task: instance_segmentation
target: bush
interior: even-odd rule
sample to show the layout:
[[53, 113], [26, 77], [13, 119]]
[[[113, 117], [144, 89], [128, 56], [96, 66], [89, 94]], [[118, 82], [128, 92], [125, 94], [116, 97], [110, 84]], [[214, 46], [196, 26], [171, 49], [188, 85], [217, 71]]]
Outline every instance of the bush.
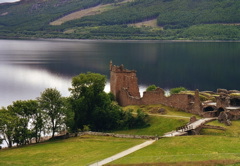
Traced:
[[153, 91], [157, 89], [158, 87], [155, 85], [151, 85], [147, 87], [146, 91]]
[[177, 94], [182, 91], [187, 91], [187, 89], [183, 87], [178, 87], [170, 89], [170, 95], [175, 94]]

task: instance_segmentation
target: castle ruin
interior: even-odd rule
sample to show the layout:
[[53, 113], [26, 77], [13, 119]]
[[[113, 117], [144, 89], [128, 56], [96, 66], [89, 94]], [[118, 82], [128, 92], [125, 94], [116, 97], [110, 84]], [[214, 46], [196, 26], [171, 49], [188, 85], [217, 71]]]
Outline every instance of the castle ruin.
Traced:
[[166, 96], [164, 90], [160, 88], [152, 91], [145, 91], [141, 98], [138, 85], [138, 81], [135, 70], [131, 70], [125, 69], [123, 65], [119, 66], [114, 65], [110, 61], [110, 89], [115, 97], [117, 102], [122, 106], [135, 105], [139, 105], [162, 104], [171, 107], [175, 108], [204, 117], [219, 117], [219, 120], [226, 121], [226, 119], [235, 120], [240, 119], [240, 91], [232, 90], [233, 91], [228, 91], [224, 89], [220, 89], [216, 92], [206, 92], [214, 96], [214, 100], [210, 100], [206, 101], [201, 100], [201, 93], [204, 93], [197, 90], [196, 89], [194, 94], [174, 94], [170, 96]]

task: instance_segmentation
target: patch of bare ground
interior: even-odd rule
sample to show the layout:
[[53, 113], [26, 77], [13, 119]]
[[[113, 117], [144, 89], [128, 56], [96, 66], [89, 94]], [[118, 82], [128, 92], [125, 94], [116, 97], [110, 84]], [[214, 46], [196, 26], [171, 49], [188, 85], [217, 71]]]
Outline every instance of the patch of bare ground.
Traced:
[[148, 27], [159, 28], [163, 29], [163, 28], [157, 25], [157, 19], [153, 19], [151, 20], [143, 21], [138, 23], [130, 24], [128, 25], [138, 27], [145, 27], [143, 26]]
[[85, 9], [78, 11], [72, 13], [62, 17], [50, 23], [50, 25], [60, 25], [68, 21], [69, 21], [82, 18], [82, 17], [87, 16], [100, 14], [105, 11], [110, 10], [119, 6], [127, 2], [135, 1], [133, 0], [125, 0], [119, 3], [109, 4], [104, 5], [100, 5], [86, 9]]
[[0, 16], [4, 16], [10, 14], [7, 12], [0, 14]]
[[87, 9], [81, 10], [67, 15], [54, 21], [49, 24], [52, 25], [60, 25], [68, 21], [69, 21], [82, 18], [82, 17], [86, 16], [99, 14], [105, 11], [106, 11], [106, 7], [110, 6], [108, 5], [97, 5], [99, 6], [89, 8]]
[[232, 164], [240, 164], [240, 161], [232, 160], [210, 160], [208, 161], [202, 161], [186, 162], [170, 163], [150, 163], [134, 164], [107, 164], [104, 166], [220, 166]]

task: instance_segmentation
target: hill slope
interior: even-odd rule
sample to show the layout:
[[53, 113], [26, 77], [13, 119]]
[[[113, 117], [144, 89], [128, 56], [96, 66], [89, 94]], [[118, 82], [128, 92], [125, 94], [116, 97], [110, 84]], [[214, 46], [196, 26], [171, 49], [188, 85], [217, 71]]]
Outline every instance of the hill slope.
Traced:
[[[239, 149], [240, 144], [239, 139], [240, 133], [239, 129], [240, 125], [240, 121], [233, 121], [233, 126], [225, 126], [216, 121], [209, 123], [212, 125], [223, 126], [227, 129], [226, 131], [210, 129], [206, 129], [202, 131], [203, 135], [193, 136], [185, 136], [159, 139], [158, 141], [148, 147], [135, 152], [125, 157], [115, 161], [111, 165], [137, 165], [141, 166], [154, 165], [176, 165], [180, 166], [193, 165], [226, 165], [231, 164], [239, 165], [240, 162]], [[108, 136], [87, 136], [76, 137], [62, 140], [55, 140], [32, 145], [9, 149], [0, 150], [0, 165], [25, 165], [22, 163], [26, 163], [29, 165], [88, 165], [113, 155], [143, 142], [143, 140], [138, 139], [115, 138]], [[150, 126], [145, 128], [119, 131], [114, 131], [117, 133], [147, 135], [156, 135], [160, 136], [164, 133], [172, 130], [187, 123], [192, 114], [191, 114], [161, 105], [140, 106], [145, 112], [152, 112], [150, 116]], [[155, 112], [161, 108], [165, 108], [166, 114], [163, 115]], [[135, 110], [139, 109], [139, 106], [129, 106], [125, 109], [131, 108]]]
[[[223, 1], [215, 0], [126, 0], [47, 0], [24, 0], [13, 4], [4, 4], [0, 5], [0, 38], [17, 37], [38, 37], [53, 38], [55, 37], [70, 38], [111, 39], [187, 39], [240, 40], [240, 1], [230, 0]], [[157, 20], [157, 26], [148, 26], [148, 24], [143, 24], [143, 26], [134, 26], [137, 23], [145, 22], [149, 20]], [[67, 17], [70, 13], [75, 13], [76, 11], [84, 13], [79, 15]], [[91, 8], [94, 9], [91, 13], [85, 11]], [[57, 20], [60, 19], [60, 22], [53, 22]]]

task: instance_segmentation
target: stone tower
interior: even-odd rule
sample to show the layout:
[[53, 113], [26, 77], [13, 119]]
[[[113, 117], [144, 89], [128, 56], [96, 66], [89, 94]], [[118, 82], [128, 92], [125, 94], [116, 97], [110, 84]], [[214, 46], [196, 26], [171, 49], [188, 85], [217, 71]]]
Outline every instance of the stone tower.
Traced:
[[136, 75], [136, 71], [134, 70], [130, 70], [126, 69], [125, 70], [123, 65], [119, 66], [112, 65], [112, 62], [110, 62], [110, 86], [111, 94], [112, 92], [116, 99], [116, 100], [120, 105], [124, 105], [124, 98], [126, 98], [126, 93], [127, 91], [129, 95], [138, 98], [140, 98], [139, 88], [138, 85], [138, 81]]

